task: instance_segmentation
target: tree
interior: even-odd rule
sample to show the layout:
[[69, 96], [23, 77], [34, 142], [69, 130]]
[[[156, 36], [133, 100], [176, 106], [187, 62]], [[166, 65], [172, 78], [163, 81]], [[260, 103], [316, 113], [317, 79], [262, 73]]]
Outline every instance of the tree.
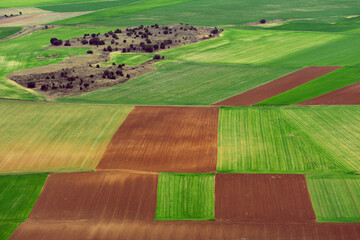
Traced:
[[93, 51], [92, 50], [88, 50], [87, 53], [88, 54], [93, 54]]
[[260, 22], [261, 24], [265, 24], [266, 22], [266, 20], [265, 19], [261, 19]]
[[19, 12], [20, 15], [22, 15], [22, 12]]
[[161, 43], [160, 47], [161, 49], [165, 49], [165, 43]]
[[41, 85], [41, 90], [44, 91], [48, 91], [48, 87], [45, 85]]
[[129, 80], [130, 76], [128, 73], [126, 76]]
[[66, 40], [64, 45], [67, 46], [71, 46], [70, 41], [71, 40]]
[[90, 39], [89, 44], [92, 45], [102, 45], [98, 43], [100, 43], [100, 39], [98, 37], [94, 37]]
[[110, 46], [108, 46], [107, 49], [108, 52], [112, 52], [112, 47]]
[[84, 45], [89, 43], [87, 40], [83, 39], [83, 40], [80, 42]]
[[153, 59], [156, 60], [162, 59], [161, 58], [161, 56], [159, 55], [154, 55]]
[[143, 48], [144, 51], [149, 52], [153, 52], [154, 50], [153, 46], [151, 45], [145, 45]]
[[35, 88], [36, 87], [36, 83], [34, 82], [28, 82], [27, 85], [28, 88]]

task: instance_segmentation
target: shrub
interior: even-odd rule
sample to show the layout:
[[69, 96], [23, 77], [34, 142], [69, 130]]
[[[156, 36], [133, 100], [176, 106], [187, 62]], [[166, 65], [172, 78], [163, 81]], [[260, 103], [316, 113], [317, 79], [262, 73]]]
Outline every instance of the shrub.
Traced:
[[152, 46], [155, 48], [153, 49], [158, 50], [159, 49], [159, 45], [156, 44]]
[[93, 37], [93, 38], [97, 36], [94, 32], [93, 34], [90, 35]]
[[123, 32], [119, 29], [117, 29], [116, 28], [115, 33], [121, 33]]
[[27, 88], [35, 88], [36, 87], [36, 83], [34, 82], [28, 82], [27, 84]]
[[149, 52], [153, 52], [154, 50], [153, 46], [151, 45], [146, 45], [143, 47], [144, 51]]
[[64, 45], [67, 46], [71, 46], [70, 41], [71, 40], [66, 40]]
[[93, 54], [93, 51], [92, 50], [88, 50], [87, 53], [88, 54]]
[[148, 39], [145, 41], [149, 44], [152, 42], [150, 41], [152, 40]]
[[107, 47], [107, 51], [112, 52], [112, 48], [113, 47], [109, 46]]
[[220, 31], [216, 28], [215, 28], [211, 31], [212, 34], [216, 34]]
[[126, 43], [126, 40], [123, 40], [123, 43]]
[[105, 52], [108, 50], [104, 47], [103, 50]]
[[91, 74], [89, 77], [92, 78], [95, 76]]
[[45, 85], [41, 85], [41, 90], [44, 91], [48, 91], [48, 87]]
[[83, 39], [83, 40], [80, 42], [84, 45], [89, 43], [87, 40]]
[[128, 73], [126, 76], [129, 80], [130, 76]]
[[122, 51], [124, 53], [126, 53], [127, 49], [126, 51], [126, 48], [123, 48]]
[[265, 24], [266, 22], [266, 20], [265, 19], [261, 19], [260, 22], [261, 24]]
[[55, 46], [57, 46], [62, 45], [63, 41], [56, 38], [51, 38], [50, 41], [51, 44]]
[[161, 56], [159, 55], [154, 55], [153, 59], [156, 60], [161, 59]]
[[111, 64], [114, 66], [117, 64], [114, 62]]
[[161, 49], [165, 49], [165, 43], [161, 43], [160, 47]]
[[97, 63], [96, 68], [100, 68], [99, 63], [98, 65]]
[[166, 30], [162, 32], [165, 34], [168, 34], [168, 30]]

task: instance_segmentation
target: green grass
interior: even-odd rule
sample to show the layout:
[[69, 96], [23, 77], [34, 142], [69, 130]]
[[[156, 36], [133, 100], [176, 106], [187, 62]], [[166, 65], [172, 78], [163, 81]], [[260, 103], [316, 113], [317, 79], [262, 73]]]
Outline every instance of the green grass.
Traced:
[[156, 209], [155, 220], [214, 220], [215, 194], [214, 189], [214, 174], [193, 174], [171, 173], [160, 173], [159, 178], [157, 195], [157, 205]]
[[[58, 63], [64, 59], [68, 58], [68, 54], [73, 55], [86, 55], [87, 48], [72, 48], [54, 49], [50, 50], [45, 48], [51, 43], [49, 41], [53, 36], [64, 40], [69, 38], [83, 35], [85, 33], [100, 32], [104, 32], [115, 28], [100, 28], [60, 27], [58, 28], [38, 31], [26, 36], [0, 43], [0, 98], [18, 99], [27, 100], [46, 100], [39, 94], [28, 90], [17, 85], [5, 78], [5, 75], [11, 72], [18, 70], [41, 66]], [[60, 57], [37, 60], [36, 57], [48, 56], [50, 54], [59, 54]]]
[[[89, 14], [89, 15], [57, 22], [59, 24], [89, 24], [131, 26], [143, 24], [148, 25], [156, 23], [163, 24], [167, 24], [183, 22], [199, 26], [212, 26], [221, 25], [231, 27], [239, 27], [242, 23], [257, 21], [263, 18], [270, 19], [298, 19], [311, 18], [317, 22], [328, 22], [335, 21], [349, 15], [355, 15], [359, 13], [360, 7], [357, 0], [345, 0], [340, 2], [335, 0], [322, 0], [314, 1], [308, 0], [294, 1], [289, 1], [277, 0], [269, 2], [265, 0], [257, 0], [259, 1], [247, 0], [238, 1], [230, 0], [202, 0], [180, 1], [166, 1], [169, 3], [162, 5], [157, 5], [158, 1], [151, 0], [146, 0], [124, 8], [117, 7]], [[172, 3], [177, 2], [177, 4]]]
[[26, 175], [0, 176], [0, 187], [1, 191], [0, 196], [0, 222], [9, 221], [22, 221], [26, 220], [31, 211], [34, 204], [41, 191], [47, 177], [45, 173], [40, 175]]
[[344, 67], [328, 74], [299, 86], [290, 90], [265, 100], [254, 105], [289, 105], [299, 103], [336, 90], [360, 81], [360, 67]]
[[327, 106], [323, 107], [293, 107], [283, 108], [284, 113], [290, 118], [292, 118], [297, 124], [301, 125], [302, 129], [312, 135], [312, 137], [316, 138], [321, 145], [325, 147], [335, 154], [343, 162], [350, 166], [358, 172], [360, 172], [360, 106]]
[[232, 65], [212, 64], [186, 63], [174, 63], [157, 64], [158, 70], [138, 77], [127, 82], [113, 87], [101, 89], [90, 93], [74, 96], [72, 96], [56, 99], [60, 102], [112, 103], [135, 104], [144, 105], [209, 105], [240, 93], [270, 81], [294, 71], [298, 69], [291, 67], [272, 67]]
[[4, 240], [9, 239], [12, 234], [21, 223], [22, 222], [1, 222], [0, 220], [0, 239]]
[[[276, 108], [233, 107], [229, 108], [221, 108], [219, 117], [218, 158], [217, 172], [224, 172], [253, 173], [319, 173], [354, 172], [355, 169], [346, 164], [338, 155], [326, 146], [309, 131], [301, 125], [304, 122], [298, 122], [291, 118], [289, 114], [286, 114], [287, 108]], [[309, 108], [300, 108], [303, 112], [310, 111], [316, 111]], [[346, 151], [345, 148], [339, 151]], [[326, 121], [321, 123], [325, 125]], [[297, 108], [294, 112], [296, 115]]]
[[12, 35], [18, 32], [23, 28], [21, 27], [1, 27], [0, 30], [0, 40]]
[[94, 11], [103, 9], [107, 8], [111, 8], [115, 7], [124, 6], [138, 2], [138, 0], [123, 0], [109, 1], [103, 0], [105, 1], [88, 2], [84, 2], [68, 4], [60, 4], [55, 5], [41, 6], [40, 8], [44, 10], [56, 12], [71, 12], [90, 11]]
[[[84, 0], [12, 0], [10, 1], [1, 1], [0, 4], [0, 8], [6, 8], [25, 7], [31, 7], [44, 5], [55, 4], [66, 4], [71, 3], [84, 2]], [[96, 2], [105, 1], [107, 0], [87, 0], [87, 2]]]
[[132, 109], [130, 106], [113, 106], [61, 104], [39, 103], [8, 101], [0, 101], [0, 129], [4, 130], [0, 136], [0, 173], [39, 172], [64, 172], [93, 170], [97, 165], [113, 135]]
[[360, 176], [343, 175], [325, 176], [313, 176], [306, 176], [311, 199], [318, 222], [360, 222]]
[[123, 63], [127, 65], [136, 66], [142, 63], [152, 59], [155, 54], [137, 53], [123, 53], [115, 52], [111, 54], [111, 60], [108, 62], [101, 64], [104, 65], [110, 65], [114, 62], [117, 64], [121, 64]]

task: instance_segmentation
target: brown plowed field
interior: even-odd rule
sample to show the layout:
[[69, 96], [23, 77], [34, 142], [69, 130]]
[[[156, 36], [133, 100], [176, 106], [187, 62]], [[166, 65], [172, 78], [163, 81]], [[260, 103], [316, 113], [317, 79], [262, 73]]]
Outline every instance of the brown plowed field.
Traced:
[[325, 223], [307, 224], [301, 224], [239, 223], [213, 222], [158, 222], [154, 223], [144, 222], [145, 223], [133, 222], [112, 223], [108, 224], [89, 222], [33, 222], [29, 221], [20, 225], [10, 239], [15, 240], [31, 239], [36, 240], [41, 239], [64, 240], [76, 240], [80, 239], [97, 240], [105, 239], [108, 240], [116, 239], [128, 240], [202, 240], [287, 240], [360, 240], [360, 224]]
[[217, 156], [218, 108], [206, 107], [135, 107], [114, 135], [97, 168], [98, 169], [122, 169], [152, 171], [177, 172], [215, 172], [216, 168]]
[[268, 174], [217, 174], [215, 184], [215, 218], [219, 220], [233, 220], [242, 221], [265, 222], [314, 222], [316, 219], [311, 202], [307, 187], [306, 180], [304, 175]]
[[155, 216], [155, 211], [157, 199], [157, 186], [158, 176], [154, 174], [113, 173], [110, 172], [95, 172], [91, 173], [81, 173], [51, 174], [48, 178], [42, 191], [29, 217], [30, 220], [63, 220], [67, 221], [92, 219], [100, 221], [134, 220], [143, 221], [153, 221]]
[[310, 81], [315, 79], [321, 76], [340, 68], [336, 66], [332, 66], [328, 67], [307, 67], [287, 75], [265, 84], [225, 100], [219, 102], [214, 104], [220, 106], [249, 106], [257, 103], [274, 96]]
[[334, 91], [305, 101], [297, 104], [295, 105], [360, 105], [360, 82], [356, 83]]

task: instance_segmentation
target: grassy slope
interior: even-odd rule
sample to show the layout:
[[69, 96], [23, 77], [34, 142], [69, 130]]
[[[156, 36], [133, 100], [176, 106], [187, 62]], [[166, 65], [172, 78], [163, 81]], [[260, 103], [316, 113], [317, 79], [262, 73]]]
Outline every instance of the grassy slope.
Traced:
[[183, 174], [161, 173], [159, 176], [158, 190], [157, 205], [155, 219], [158, 220], [214, 220], [214, 206], [215, 202], [214, 191], [214, 174]]
[[360, 106], [327, 106], [325, 107], [304, 107], [282, 108], [285, 114], [292, 119], [315, 138], [325, 147], [331, 151], [337, 156], [358, 172], [360, 172], [360, 128], [359, 124], [360, 120]]
[[360, 222], [360, 177], [358, 176], [345, 175], [325, 176], [315, 176], [307, 175], [307, 181], [309, 190], [314, 210], [319, 222]]
[[360, 67], [344, 67], [314, 80], [304, 84], [285, 92], [265, 100], [254, 105], [287, 105], [299, 103], [312, 98], [331, 92], [335, 90], [352, 84], [360, 81], [359, 74], [360, 76]]
[[33, 206], [37, 198], [41, 191], [47, 177], [47, 175], [24, 175], [22, 176], [0, 176], [0, 187], [1, 191], [0, 198], [0, 239], [8, 239], [22, 221], [25, 221], [30, 213]]
[[144, 53], [129, 53], [125, 54], [117, 52], [113, 52], [111, 55], [111, 60], [108, 62], [101, 64], [104, 65], [111, 65], [114, 61], [117, 65], [123, 63], [127, 65], [136, 66], [142, 63], [152, 59], [154, 55], [153, 53], [148, 53], [150, 54]]
[[[5, 8], [24, 7], [31, 7], [44, 5], [55, 4], [63, 4], [80, 2], [84, 2], [84, 0], [12, 0], [10, 1], [1, 1], [0, 4], [0, 8]], [[102, 1], [106, 1], [104, 0], [87, 0], [87, 2], [93, 2], [98, 1], [96, 2]]]
[[[82, 35], [85, 33], [100, 32], [114, 28], [78, 28], [60, 27], [55, 29], [44, 30], [38, 31], [26, 36], [12, 40], [0, 43], [0, 98], [18, 99], [27, 100], [44, 100], [44, 98], [39, 94], [21, 87], [13, 83], [4, 77], [8, 73], [18, 70], [40, 66], [58, 63], [62, 60], [68, 58], [67, 54], [76, 55], [86, 54], [86, 48], [69, 48], [48, 50], [44, 50], [45, 47], [49, 45], [49, 39], [53, 37], [64, 39], [64, 40], [69, 38]], [[51, 58], [39, 60], [36, 60], [36, 57], [47, 56], [50, 54], [59, 54], [60, 56], [56, 58]]]
[[115, 7], [124, 6], [129, 4], [133, 4], [134, 2], [138, 2], [138, 0], [122, 0], [108, 1], [104, 0], [104, 1], [89, 2], [85, 2], [68, 4], [55, 5], [41, 6], [40, 8], [44, 10], [58, 12], [71, 12], [90, 11], [94, 11], [107, 8], [111, 8]]
[[[334, 0], [325, 0], [313, 1], [309, 0], [293, 1], [289, 1], [275, 0], [270, 3], [265, 0], [244, 0], [240, 1], [228, 0], [203, 0], [179, 1], [179, 5], [168, 4], [154, 8], [153, 1], [147, 0], [138, 3], [128, 10], [118, 7], [67, 20], [56, 22], [59, 24], [109, 24], [125, 26], [129, 26], [143, 24], [147, 25], [156, 23], [165, 24], [184, 22], [194, 25], [203, 26], [228, 25], [232, 27], [236, 27], [243, 23], [257, 21], [262, 18], [271, 19], [276, 19], [313, 18], [317, 21], [324, 22], [334, 21], [341, 17], [358, 14], [360, 7], [356, 0], [345, 0], [341, 2]], [[342, 7], [347, 5], [347, 8]]]
[[0, 101], [0, 128], [5, 129], [0, 136], [0, 173], [27, 172], [55, 172], [91, 170], [95, 168], [112, 136], [131, 110], [133, 107], [117, 106], [99, 106], [81, 105], [37, 103], [22, 102]]
[[12, 35], [18, 32], [23, 28], [21, 27], [1, 27], [0, 30], [0, 40]]
[[209, 105], [240, 93], [294, 71], [297, 68], [289, 67], [271, 67], [235, 65], [209, 64], [189, 63], [175, 63], [158, 64], [158, 70], [131, 80], [126, 83], [109, 88], [105, 88], [91, 93], [57, 99], [61, 102], [78, 102], [101, 103], [120, 103], [150, 105]]
[[284, 114], [282, 108], [243, 108], [221, 108], [219, 119], [219, 139], [218, 162], [217, 171], [222, 172], [248, 172], [271, 173], [319, 173], [354, 172], [354, 169], [341, 160], [343, 160], [329, 149], [319, 140], [313, 136], [310, 131], [290, 119], [288, 115]]

